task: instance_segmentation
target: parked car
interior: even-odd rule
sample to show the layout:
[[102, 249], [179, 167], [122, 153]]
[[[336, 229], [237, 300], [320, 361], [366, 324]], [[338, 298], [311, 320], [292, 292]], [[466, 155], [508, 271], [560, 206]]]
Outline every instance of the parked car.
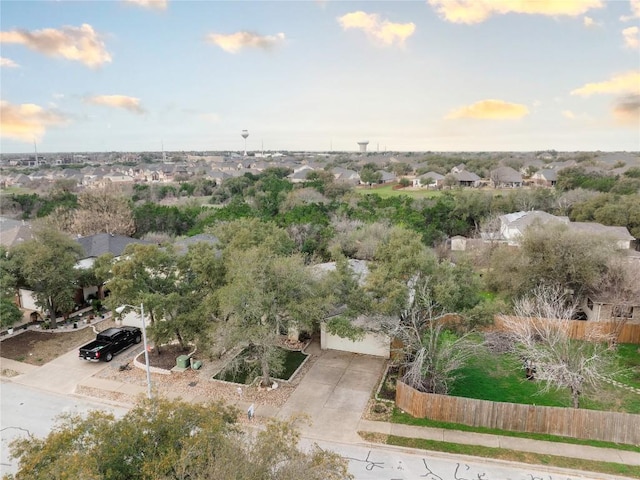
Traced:
[[141, 329], [137, 327], [126, 326], [117, 328], [110, 328], [97, 334], [96, 340], [79, 348], [79, 358], [91, 361], [101, 361], [110, 362], [113, 358], [113, 356], [132, 345], [140, 343], [142, 339], [142, 334]]

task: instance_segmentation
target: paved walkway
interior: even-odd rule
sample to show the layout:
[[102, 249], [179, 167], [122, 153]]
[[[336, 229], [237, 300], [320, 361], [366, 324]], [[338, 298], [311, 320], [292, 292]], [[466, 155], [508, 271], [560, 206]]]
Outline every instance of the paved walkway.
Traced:
[[[640, 465], [640, 453], [611, 449], [467, 432], [363, 420], [362, 416], [372, 392], [379, 382], [385, 362], [380, 358], [334, 351], [320, 351], [318, 344], [311, 344], [307, 351], [318, 358], [285, 404], [280, 409], [263, 405], [257, 407], [256, 416], [287, 419], [297, 415], [307, 415], [310, 423], [300, 425], [302, 435], [314, 439], [356, 444], [365, 443], [356, 432], [380, 433], [413, 438], [421, 438], [461, 444], [487, 446], [529, 452], [634, 465]], [[96, 377], [95, 373], [107, 365], [102, 363], [79, 362], [75, 350], [39, 367], [0, 358], [0, 367], [20, 373], [10, 381], [58, 393], [73, 394], [79, 385], [111, 392], [117, 392], [135, 396], [146, 393], [146, 387]], [[243, 411], [249, 406], [239, 400], [235, 405]], [[183, 400], [196, 402], [210, 400], [203, 398], [187, 398]]]

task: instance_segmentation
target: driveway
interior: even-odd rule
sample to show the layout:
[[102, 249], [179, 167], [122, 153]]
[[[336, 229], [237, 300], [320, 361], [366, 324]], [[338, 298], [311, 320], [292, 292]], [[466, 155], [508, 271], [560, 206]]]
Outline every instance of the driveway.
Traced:
[[12, 382], [41, 389], [48, 391], [66, 395], [74, 393], [77, 385], [88, 379], [100, 371], [111, 366], [120, 364], [124, 358], [135, 351], [139, 351], [139, 348], [132, 347], [115, 357], [113, 361], [109, 363], [101, 362], [92, 362], [80, 360], [78, 356], [78, 349], [72, 350], [49, 362], [26, 373], [12, 378]]
[[319, 352], [319, 357], [312, 366], [278, 414], [278, 418], [287, 419], [304, 413], [310, 417], [311, 425], [300, 425], [301, 433], [306, 437], [320, 439], [328, 439], [340, 441], [361, 441], [356, 432], [358, 423], [373, 392], [380, 380], [385, 363], [385, 359], [377, 357], [330, 350]]

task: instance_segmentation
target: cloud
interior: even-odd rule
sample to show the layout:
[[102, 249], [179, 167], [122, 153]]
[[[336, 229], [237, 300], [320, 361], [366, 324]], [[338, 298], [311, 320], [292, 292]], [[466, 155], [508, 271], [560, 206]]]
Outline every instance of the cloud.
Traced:
[[214, 123], [219, 123], [221, 119], [220, 115], [216, 113], [203, 113], [198, 116], [204, 121]]
[[48, 126], [60, 126], [65, 124], [69, 121], [65, 117], [51, 110], [46, 110], [39, 106], [34, 104], [25, 104], [15, 105], [5, 101], [0, 101], [0, 135], [20, 141], [30, 142], [40, 139], [45, 133]]
[[111, 57], [99, 35], [94, 30], [91, 25], [84, 24], [80, 27], [65, 26], [60, 29], [47, 29], [30, 31], [22, 30], [14, 30], [0, 33], [0, 43], [9, 43], [20, 44], [45, 55], [53, 57], [60, 57], [70, 60], [78, 61], [90, 67], [98, 67], [105, 63], [111, 62]]
[[529, 109], [524, 105], [493, 99], [486, 99], [451, 111], [445, 118], [449, 119], [468, 118], [479, 119], [500, 120], [519, 119], [529, 114]]
[[632, 20], [636, 18], [640, 18], [640, 0], [630, 0], [630, 5], [631, 15], [625, 16], [621, 16], [620, 19], [622, 21], [627, 21]]
[[140, 105], [140, 101], [138, 98], [121, 95], [97, 95], [86, 98], [84, 102], [116, 108], [121, 108], [137, 114], [142, 114], [146, 112]]
[[584, 16], [583, 19], [583, 25], [588, 28], [591, 27], [595, 26], [597, 25], [593, 18], [592, 18], [588, 16]]
[[3, 68], [18, 68], [19, 66], [17, 63], [12, 60], [8, 58], [2, 57], [0, 57], [0, 67]]
[[623, 97], [617, 100], [617, 101], [613, 108], [613, 114], [615, 118], [619, 123], [626, 124], [636, 125], [640, 124], [640, 94], [631, 94]]
[[632, 72], [634, 71], [613, 76], [610, 80], [594, 83], [588, 83], [581, 87], [571, 91], [571, 95], [589, 96], [595, 94], [620, 94], [629, 93], [640, 94], [640, 71]]
[[285, 41], [285, 33], [279, 33], [271, 36], [258, 34], [244, 31], [240, 31], [232, 34], [218, 34], [212, 33], [207, 36], [208, 41], [218, 46], [229, 53], [236, 53], [245, 48], [255, 48], [268, 50], [277, 46]]
[[168, 5], [168, 0], [122, 0], [127, 3], [134, 4], [141, 7], [146, 8], [158, 10], [165, 10]]
[[381, 20], [378, 14], [368, 14], [362, 11], [357, 11], [346, 14], [337, 19], [344, 30], [351, 29], [359, 29], [364, 31], [370, 39], [377, 43], [390, 46], [396, 44], [403, 45], [404, 41], [414, 33], [416, 28], [414, 23], [393, 23], [386, 20]]
[[565, 111], [562, 111], [562, 115], [566, 118], [573, 120], [577, 118], [575, 114], [571, 111], [567, 110], [563, 110]]
[[481, 23], [493, 15], [513, 13], [546, 15], [547, 16], [579, 16], [592, 9], [604, 7], [603, 0], [428, 0], [429, 4], [434, 7], [441, 17], [449, 22], [469, 24]]
[[637, 25], [632, 27], [629, 27], [622, 30], [622, 34], [625, 42], [625, 46], [632, 49], [636, 49], [640, 48], [640, 29]]

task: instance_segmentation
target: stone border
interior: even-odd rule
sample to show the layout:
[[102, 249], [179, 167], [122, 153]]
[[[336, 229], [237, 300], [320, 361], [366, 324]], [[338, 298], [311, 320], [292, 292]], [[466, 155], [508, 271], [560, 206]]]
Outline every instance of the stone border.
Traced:
[[[311, 344], [311, 340], [308, 340], [306, 344], [299, 350], [293, 350], [279, 347], [289, 351], [299, 352], [305, 355], [304, 359], [298, 367], [287, 380], [275, 377], [271, 377], [273, 381], [277, 380], [283, 383], [290, 384], [312, 355], [306, 352], [305, 349]], [[258, 376], [252, 380], [249, 384], [243, 384], [221, 380], [214, 378], [217, 375], [223, 370], [223, 368], [219, 370], [212, 376], [208, 380], [222, 383], [230, 385], [244, 386], [247, 387], [252, 386], [262, 378]], [[242, 353], [247, 347], [245, 346], [226, 363], [228, 363], [232, 361]]]

